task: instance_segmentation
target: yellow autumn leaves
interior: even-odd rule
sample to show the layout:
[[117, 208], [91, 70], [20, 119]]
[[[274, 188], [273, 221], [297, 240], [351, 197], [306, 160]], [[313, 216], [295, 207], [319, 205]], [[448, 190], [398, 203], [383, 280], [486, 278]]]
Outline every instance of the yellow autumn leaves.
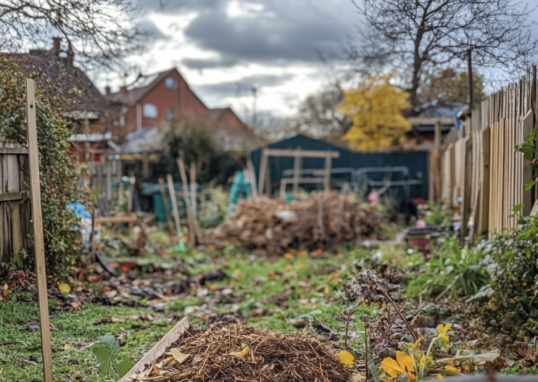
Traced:
[[409, 107], [408, 93], [389, 83], [395, 73], [377, 77], [368, 77], [355, 89], [344, 92], [344, 99], [337, 109], [350, 118], [353, 124], [349, 131], [342, 138], [349, 143], [351, 147], [365, 152], [380, 151], [390, 148], [393, 144], [401, 143], [406, 132], [411, 130], [411, 123], [402, 115], [402, 111]]
[[[380, 365], [382, 370], [389, 376], [394, 379], [399, 379], [402, 375], [406, 375], [410, 381], [423, 380], [429, 369], [434, 363], [430, 354], [434, 344], [438, 343], [445, 346], [450, 342], [447, 333], [453, 324], [441, 324], [437, 326], [438, 336], [432, 340], [426, 353], [419, 350], [419, 345], [423, 337], [419, 338], [415, 343], [405, 344], [404, 348], [410, 353], [408, 354], [397, 350], [395, 359], [388, 357], [383, 360]], [[437, 372], [434, 377], [441, 379], [444, 377]], [[447, 369], [448, 372], [454, 372], [453, 370]]]

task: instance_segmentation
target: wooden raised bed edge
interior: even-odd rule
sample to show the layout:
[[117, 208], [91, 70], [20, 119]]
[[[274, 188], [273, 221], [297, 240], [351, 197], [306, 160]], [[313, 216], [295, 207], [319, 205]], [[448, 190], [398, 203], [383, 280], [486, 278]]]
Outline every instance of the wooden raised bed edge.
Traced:
[[171, 345], [179, 339], [179, 338], [189, 326], [189, 322], [187, 316], [177, 323], [175, 327], [166, 334], [147, 354], [142, 357], [139, 361], [119, 382], [132, 382], [133, 380], [131, 376], [139, 374], [145, 370], [150, 365], [161, 356], [162, 356]]

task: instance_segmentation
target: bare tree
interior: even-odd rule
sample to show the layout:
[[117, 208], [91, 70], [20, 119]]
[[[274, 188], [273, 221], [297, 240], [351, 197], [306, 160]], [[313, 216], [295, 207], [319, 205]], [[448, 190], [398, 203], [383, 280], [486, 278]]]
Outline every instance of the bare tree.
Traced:
[[371, 68], [398, 68], [403, 87], [409, 91], [412, 107], [419, 106], [419, 92], [423, 79], [442, 68], [455, 65], [454, 60], [466, 60], [470, 49], [474, 64], [481, 67], [495, 66], [509, 68], [522, 68], [537, 55], [537, 42], [531, 40], [528, 17], [531, 10], [526, 3], [509, 0], [362, 0], [362, 4], [355, 3], [360, 14], [364, 17], [365, 24], [361, 29], [361, 41], [350, 49], [351, 57], [366, 71]]
[[343, 114], [335, 110], [337, 106], [343, 99], [343, 92], [338, 84], [333, 84], [316, 93], [310, 95], [303, 101], [299, 104], [297, 115], [291, 123], [295, 131], [331, 141], [338, 141], [340, 137], [344, 135], [351, 125], [351, 121]]
[[0, 0], [0, 50], [16, 51], [44, 43], [48, 44], [51, 37], [63, 37], [68, 46], [66, 53], [76, 55], [78, 62], [84, 65], [89, 63], [110, 66], [120, 62], [125, 56], [137, 48], [140, 39], [143, 35], [135, 21], [138, 9], [131, 0]]

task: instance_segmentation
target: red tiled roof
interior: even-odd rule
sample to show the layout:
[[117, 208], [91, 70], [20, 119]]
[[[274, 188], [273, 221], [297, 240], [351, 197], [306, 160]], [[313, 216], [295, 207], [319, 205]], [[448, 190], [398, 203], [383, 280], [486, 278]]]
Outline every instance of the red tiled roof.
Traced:
[[[161, 72], [151, 75], [141, 76], [135, 83], [131, 84], [130, 89], [128, 88], [126, 92], [122, 93], [122, 92], [113, 93], [107, 96], [110, 100], [123, 103], [130, 106], [134, 105], [142, 99], [146, 95], [156, 86], [173, 72], [177, 70], [174, 68], [169, 70]], [[135, 86], [148, 79], [149, 79], [149, 83], [142, 86], [134, 87]]]

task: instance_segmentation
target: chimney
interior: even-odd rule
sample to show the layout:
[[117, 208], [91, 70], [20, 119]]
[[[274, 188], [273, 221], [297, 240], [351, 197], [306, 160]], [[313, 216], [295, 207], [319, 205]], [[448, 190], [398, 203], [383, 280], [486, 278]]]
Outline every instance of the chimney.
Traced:
[[127, 93], [127, 89], [126, 86], [121, 86], [120, 89], [120, 93], [123, 94]]
[[59, 54], [61, 51], [61, 42], [62, 38], [60, 37], [54, 37], [52, 38], [53, 42], [53, 46], [52, 50], [54, 54], [59, 55]]
[[111, 93], [111, 89], [110, 86], [107, 85], [105, 88], [105, 93], [108, 97]]

